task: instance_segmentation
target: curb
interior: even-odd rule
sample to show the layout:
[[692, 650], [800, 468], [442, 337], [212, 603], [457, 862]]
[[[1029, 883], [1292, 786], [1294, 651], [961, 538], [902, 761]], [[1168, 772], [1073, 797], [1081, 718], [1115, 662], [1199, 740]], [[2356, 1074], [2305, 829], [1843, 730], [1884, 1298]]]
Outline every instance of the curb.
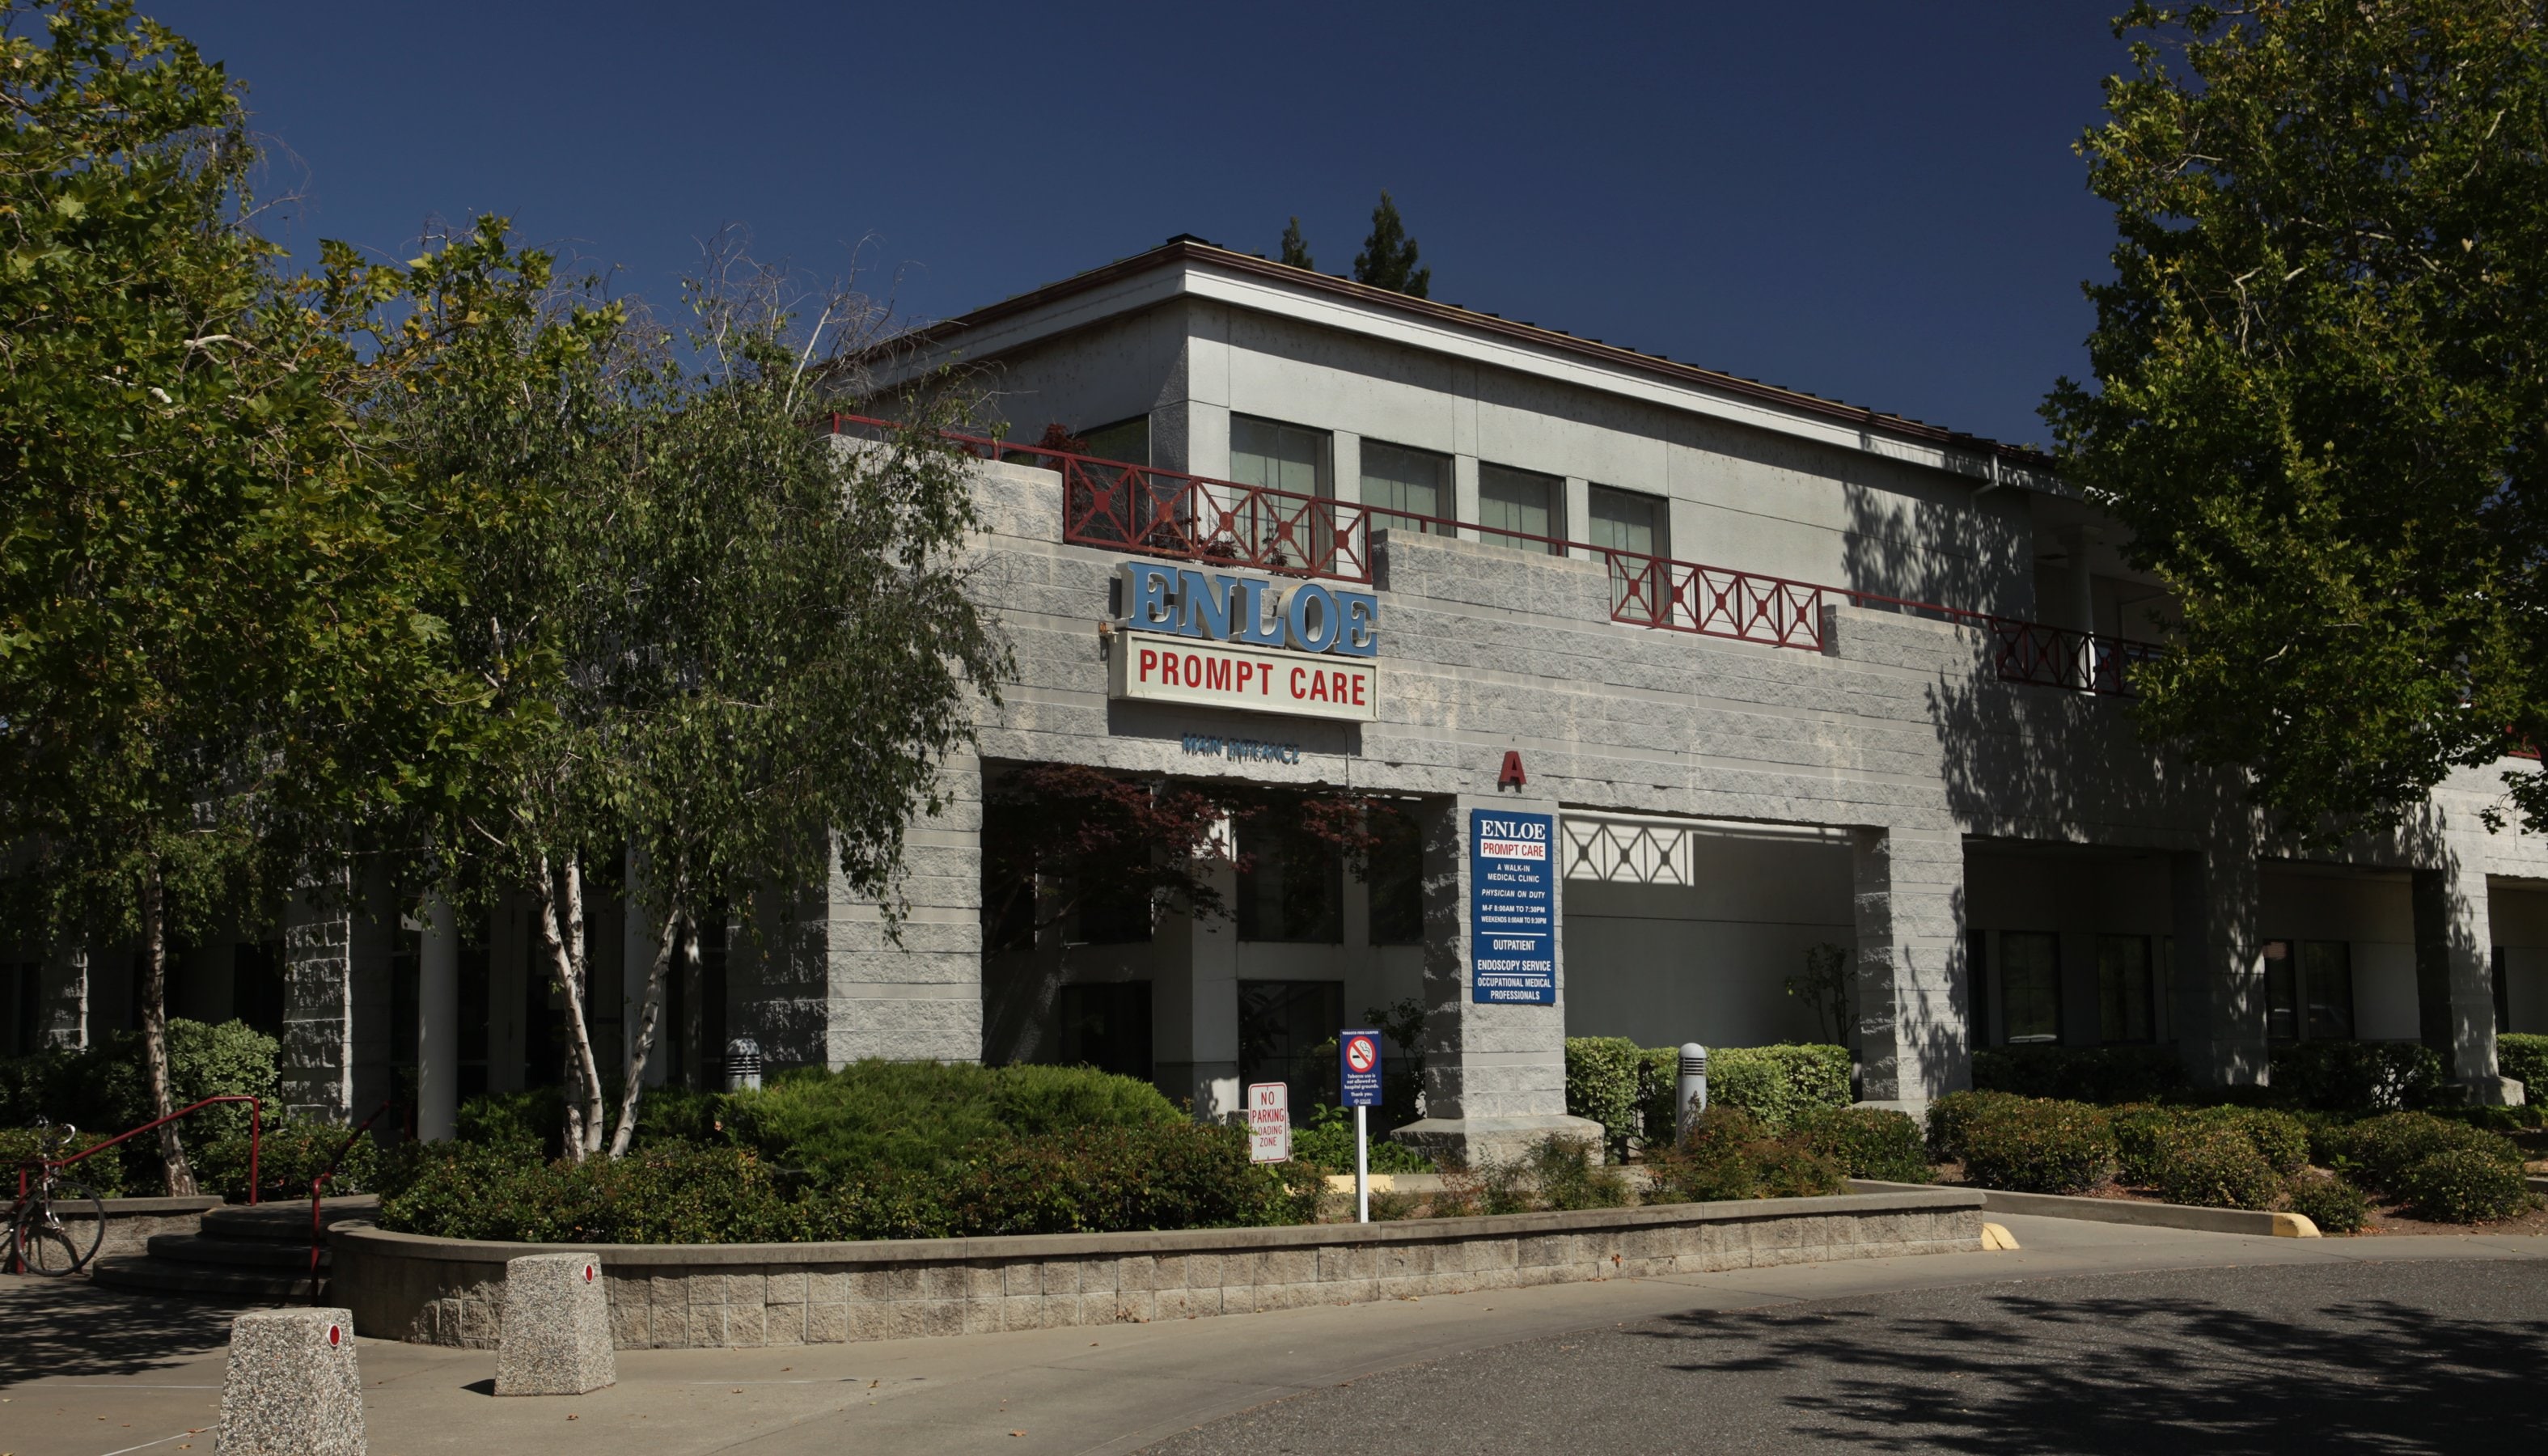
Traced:
[[[1970, 1190], [1981, 1195], [1984, 1212], [2059, 1218], [2141, 1227], [2262, 1236], [2315, 1238], [2322, 1235], [2314, 1223], [2305, 1216], [2289, 1213], [2220, 1209], [2147, 1202], [2005, 1192], [1996, 1190]], [[1850, 1188], [1869, 1192], [1908, 1192], [1924, 1186], [1853, 1178]]]

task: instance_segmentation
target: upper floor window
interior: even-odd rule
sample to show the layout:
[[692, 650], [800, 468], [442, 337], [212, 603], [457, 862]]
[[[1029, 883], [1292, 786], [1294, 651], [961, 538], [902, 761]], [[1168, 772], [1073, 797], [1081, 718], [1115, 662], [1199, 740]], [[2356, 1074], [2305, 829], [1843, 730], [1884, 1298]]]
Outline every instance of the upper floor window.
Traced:
[[1448, 518], [1451, 513], [1452, 481], [1450, 456], [1366, 439], [1361, 446], [1361, 501], [1375, 509], [1370, 522], [1370, 530], [1398, 529], [1447, 532], [1449, 528], [1415, 517]]
[[1670, 555], [1667, 503], [1662, 498], [1593, 485], [1590, 492], [1589, 540], [1595, 547], [1659, 557]]
[[[1484, 542], [1558, 555], [1563, 551], [1556, 538], [1564, 537], [1563, 479], [1492, 464], [1480, 464], [1478, 522]], [[1542, 537], [1548, 540], [1531, 540], [1526, 537]], [[1518, 533], [1508, 537], [1498, 532]]]
[[1087, 453], [1095, 458], [1146, 466], [1150, 464], [1150, 420], [1144, 414], [1087, 430], [1080, 435], [1087, 445]]
[[1244, 415], [1230, 416], [1230, 478], [1241, 484], [1303, 496], [1322, 498], [1332, 495], [1329, 472], [1330, 438], [1326, 432]]

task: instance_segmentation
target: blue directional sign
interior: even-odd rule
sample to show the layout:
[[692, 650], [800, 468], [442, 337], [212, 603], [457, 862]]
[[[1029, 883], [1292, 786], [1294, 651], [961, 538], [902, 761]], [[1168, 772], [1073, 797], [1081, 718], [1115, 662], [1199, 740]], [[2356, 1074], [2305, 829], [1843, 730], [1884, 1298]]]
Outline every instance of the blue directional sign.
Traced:
[[1470, 951], [1473, 1003], [1555, 1005], [1555, 938], [1554, 816], [1487, 809], [1473, 809], [1470, 815]]
[[1339, 1033], [1339, 1058], [1341, 1105], [1348, 1107], [1378, 1107], [1382, 1101], [1382, 1064], [1381, 1034], [1375, 1029], [1348, 1029]]

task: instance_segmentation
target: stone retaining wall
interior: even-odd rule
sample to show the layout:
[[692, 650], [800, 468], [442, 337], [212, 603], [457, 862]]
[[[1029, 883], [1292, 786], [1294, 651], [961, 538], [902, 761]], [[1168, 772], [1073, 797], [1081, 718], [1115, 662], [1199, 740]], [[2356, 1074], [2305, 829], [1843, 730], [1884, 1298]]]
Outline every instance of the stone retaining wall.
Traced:
[[[1980, 1249], [1980, 1197], [1964, 1191], [1925, 1191], [1377, 1224], [851, 1243], [600, 1246], [615, 1348], [757, 1347], [1168, 1320], [1609, 1278], [1752, 1268], [1817, 1261]], [[500, 1334], [505, 1260], [546, 1245], [440, 1239], [348, 1225], [332, 1228], [331, 1299], [350, 1308], [364, 1337], [493, 1348]]]

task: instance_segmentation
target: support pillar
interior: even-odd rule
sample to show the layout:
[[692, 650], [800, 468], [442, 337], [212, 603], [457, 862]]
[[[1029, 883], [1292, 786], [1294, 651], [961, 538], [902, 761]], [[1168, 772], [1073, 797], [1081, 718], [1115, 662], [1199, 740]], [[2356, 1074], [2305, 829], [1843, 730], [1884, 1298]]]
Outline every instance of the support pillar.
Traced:
[[2462, 857], [2446, 849], [2443, 865], [2412, 870], [2412, 889], [2420, 1040], [2441, 1057], [2446, 1080], [2464, 1089], [2472, 1103], [2483, 1106], [2522, 1106], [2527, 1092], [2522, 1083], [2500, 1075], [2492, 980], [2490, 910], [2484, 874], [2467, 868]]
[[353, 1102], [352, 1009], [351, 1005], [354, 914], [347, 904], [342, 882], [296, 891], [286, 917], [284, 1017], [278, 1060], [283, 1104], [288, 1112], [324, 1121], [343, 1122]]
[[1920, 1115], [1931, 1099], [1971, 1087], [1970, 1031], [1966, 1024], [1963, 849], [1958, 832], [1861, 827], [1852, 836], [1856, 945], [1853, 1004], [1861, 1056], [1861, 1100]]
[[[1239, 1081], [1236, 925], [1233, 915], [1210, 917], [1175, 912], [1162, 917], [1154, 944], [1153, 1019], [1155, 1082], [1171, 1100], [1190, 1100], [1195, 1117], [1204, 1121], [1225, 1121], [1243, 1112], [1243, 1091]], [[1213, 882], [1227, 906], [1236, 907], [1236, 875], [1225, 864], [1213, 870]]]
[[[1424, 927], [1423, 983], [1426, 1117], [1396, 1130], [1392, 1137], [1436, 1157], [1453, 1158], [1472, 1166], [1513, 1158], [1551, 1135], [1591, 1140], [1597, 1146], [1604, 1133], [1599, 1124], [1567, 1114], [1565, 1092], [1565, 978], [1554, 801], [1498, 796], [1463, 795], [1425, 801], [1417, 812], [1422, 838]], [[1557, 992], [1555, 1004], [1479, 1003], [1473, 993], [1472, 907], [1476, 897], [1470, 829], [1474, 810], [1550, 816], [1548, 886]]]
[[2260, 883], [2255, 858], [2243, 843], [2170, 855], [2175, 989], [2169, 1022], [2192, 1083], [2202, 1087], [2258, 1086], [2268, 1081], [2267, 1002], [2258, 930]]
[[458, 962], [459, 935], [454, 907], [440, 893], [427, 897], [418, 951], [418, 1006], [416, 1058], [415, 1121], [417, 1138], [426, 1141], [451, 1140], [456, 1135], [459, 1057]]

